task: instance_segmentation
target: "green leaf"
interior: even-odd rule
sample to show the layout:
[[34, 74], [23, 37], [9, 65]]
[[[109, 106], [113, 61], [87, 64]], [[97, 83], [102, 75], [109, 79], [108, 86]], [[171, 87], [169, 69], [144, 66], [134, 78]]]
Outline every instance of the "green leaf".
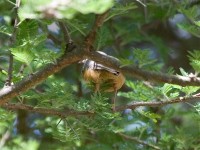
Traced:
[[184, 9], [182, 6], [179, 10], [180, 12], [187, 16], [188, 19], [189, 17], [190, 21], [194, 21], [196, 20], [194, 19], [197, 19], [199, 15], [198, 10], [199, 12], [199, 7], [197, 6], [193, 6], [195, 7], [191, 7], [190, 9]]
[[118, 59], [120, 60], [121, 64], [120, 66], [121, 68], [129, 65], [134, 64], [134, 60], [125, 59], [123, 58]]
[[172, 84], [165, 83], [163, 87], [161, 89], [162, 92], [165, 97], [170, 98], [175, 98], [179, 96], [179, 93], [182, 88], [181, 86]]
[[199, 102], [194, 106], [196, 110], [199, 114], [200, 116], [200, 102]]
[[31, 46], [27, 45], [22, 45], [16, 48], [11, 48], [11, 51], [14, 56], [15, 59], [19, 61], [28, 65], [30, 65], [30, 64], [33, 60], [35, 57], [34, 53], [30, 50], [28, 48]]
[[75, 32], [76, 31], [80, 32], [83, 36], [86, 36], [86, 34], [84, 30], [86, 28], [86, 24], [81, 23], [79, 20], [73, 19], [75, 20], [68, 20], [66, 21], [70, 29], [71, 33]]
[[0, 33], [2, 33], [10, 37], [12, 34], [12, 29], [10, 27], [3, 25], [1, 25], [0, 28]]
[[183, 76], [187, 76], [188, 78], [188, 74], [183, 68], [179, 68], [180, 71]]
[[27, 41], [31, 41], [32, 39], [33, 38], [37, 36], [38, 34], [38, 22], [35, 20], [25, 19], [27, 20], [24, 20], [19, 24], [17, 32], [17, 39], [18, 41], [22, 41], [26, 40]]
[[198, 26], [189, 24], [190, 23], [181, 23], [177, 24], [177, 25], [180, 29], [185, 30], [195, 36], [199, 38], [200, 36], [200, 28]]
[[93, 13], [95, 13], [100, 14], [104, 12], [113, 6], [113, 0], [86, 0], [82, 1], [78, 0], [74, 0], [68, 5], [71, 7], [80, 12], [84, 14]]
[[23, 0], [23, 6], [20, 8], [19, 13], [20, 18], [23, 20], [26, 18], [30, 18], [34, 19], [39, 18], [66, 18], [71, 19], [78, 13], [87, 14], [91, 13], [100, 14], [104, 13], [104, 12], [113, 6], [113, 0], [81, 0], [65, 1], [61, 1], [41, 0], [37, 0], [39, 1], [31, 0]]
[[76, 100], [76, 97], [72, 94], [73, 92], [72, 87], [67, 83], [63, 80], [61, 79], [54, 80], [56, 79], [52, 76], [46, 81], [47, 83], [45, 84], [49, 87], [45, 89], [47, 91], [39, 95], [37, 94], [33, 95], [28, 99], [37, 99], [38, 101], [37, 107], [41, 107], [56, 108], [62, 109], [67, 107], [68, 108], [72, 109], [77, 108], [77, 104], [75, 104]]
[[200, 21], [196, 21], [194, 22], [195, 24], [196, 25], [200, 27]]
[[146, 117], [152, 120], [152, 121], [156, 123], [158, 118], [159, 119], [162, 117], [158, 114], [156, 114], [148, 111], [144, 112], [145, 111], [140, 111], [140, 115], [141, 114]]
[[120, 4], [116, 4], [111, 10], [111, 11], [108, 16], [105, 20], [106, 21], [116, 16], [122, 15], [128, 13], [129, 11], [137, 8], [137, 4], [136, 6], [135, 3], [131, 3], [124, 5]]
[[200, 51], [199, 50], [195, 50], [193, 51], [189, 51], [189, 55], [188, 56], [190, 61], [190, 65], [192, 66], [195, 71], [199, 73], [200, 71]]
[[30, 43], [33, 47], [36, 46], [37, 46], [41, 43], [45, 41], [47, 39], [47, 35], [45, 34], [40, 34], [36, 36], [33, 38], [33, 39]]
[[180, 90], [183, 92], [188, 96], [189, 96], [196, 92], [200, 89], [200, 87], [196, 86], [188, 86], [184, 87]]
[[142, 50], [143, 49], [134, 49], [133, 51], [133, 55], [135, 59], [136, 63], [138, 63], [139, 67], [141, 68], [147, 66], [151, 66], [149, 65], [155, 64], [156, 60], [155, 59], [151, 59], [150, 56], [150, 51], [146, 49]]
[[126, 85], [132, 89], [130, 92], [119, 92], [118, 95], [121, 96], [128, 98], [131, 101], [135, 101], [133, 100], [142, 101], [149, 101], [155, 99], [156, 99], [161, 96], [161, 94], [158, 87], [150, 88], [148, 86], [144, 85], [144, 83], [143, 82], [133, 81], [127, 80], [126, 83]]
[[96, 45], [96, 49], [97, 51], [103, 49], [104, 46], [108, 45], [109, 40], [111, 39], [111, 35], [109, 29], [107, 27], [103, 26], [104, 27], [101, 27], [97, 34]]

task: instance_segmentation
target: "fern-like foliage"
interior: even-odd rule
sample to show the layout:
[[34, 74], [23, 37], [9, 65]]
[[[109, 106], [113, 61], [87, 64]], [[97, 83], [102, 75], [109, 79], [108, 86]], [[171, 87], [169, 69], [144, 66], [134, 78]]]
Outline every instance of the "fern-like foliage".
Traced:
[[199, 35], [200, 31], [199, 24], [198, 25], [199, 17], [200, 15], [198, 10], [199, 10], [198, 6], [194, 6], [194, 7], [188, 9], [184, 9], [184, 7], [182, 7], [178, 10], [185, 15], [188, 20], [187, 22], [184, 22], [180, 24], [178, 24], [178, 27], [182, 29], [187, 31], [193, 35], [197, 37], [200, 37]]
[[161, 96], [161, 92], [160, 92], [159, 88], [154, 87], [153, 89], [152, 89], [144, 84], [144, 83], [137, 81], [126, 81], [126, 85], [130, 87], [131, 89], [131, 91], [129, 92], [121, 92], [120, 91], [119, 96], [122, 96], [127, 98], [131, 101], [148, 101], [156, 99], [160, 97]]
[[129, 65], [134, 65], [140, 67], [138, 68], [143, 68], [151, 70], [158, 70], [160, 69], [162, 65], [158, 63], [156, 64], [158, 65], [155, 65], [157, 61], [156, 58], [155, 60], [153, 55], [152, 57], [151, 51], [146, 49], [133, 49], [131, 56], [130, 57], [129, 55], [130, 59], [126, 59], [122, 58], [120, 60], [122, 64], [121, 67]]
[[48, 79], [45, 86], [47, 86], [47, 87], [43, 93], [39, 94], [36, 93], [30, 97], [28, 98], [31, 99], [36, 99], [37, 101], [37, 107], [44, 107], [61, 109], [68, 108], [72, 109], [76, 107], [76, 98], [73, 94], [73, 92], [72, 88], [69, 84], [62, 80], [55, 80], [55, 78], [53, 77], [49, 79]]
[[200, 71], [200, 51], [199, 50], [195, 50], [191, 52], [189, 52], [188, 58], [189, 56], [190, 64], [197, 73], [199, 73]]
[[106, 19], [106, 21], [114, 17], [122, 15], [127, 13], [131, 11], [132, 10], [137, 8], [136, 4], [133, 2], [132, 3], [123, 5], [123, 4], [116, 3], [115, 8], [114, 6], [111, 10], [111, 13], [109, 15]]
[[10, 26], [2, 25], [0, 27], [0, 33], [4, 34], [10, 37], [12, 35], [12, 31], [13, 32], [11, 27]]

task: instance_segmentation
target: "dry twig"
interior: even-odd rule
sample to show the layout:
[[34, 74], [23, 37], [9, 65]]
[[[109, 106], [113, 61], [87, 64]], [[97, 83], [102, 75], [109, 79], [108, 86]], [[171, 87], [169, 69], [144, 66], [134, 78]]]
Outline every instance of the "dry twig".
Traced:
[[160, 148], [154, 145], [148, 143], [139, 139], [136, 137], [129, 136], [122, 133], [117, 133], [124, 138], [124, 139], [129, 140], [136, 142], [145, 146], [147, 146], [157, 150], [160, 150]]

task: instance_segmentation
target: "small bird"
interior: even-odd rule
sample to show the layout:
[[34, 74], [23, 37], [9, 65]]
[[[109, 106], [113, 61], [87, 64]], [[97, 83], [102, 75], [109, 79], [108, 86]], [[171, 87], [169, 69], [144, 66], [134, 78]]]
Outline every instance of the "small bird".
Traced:
[[[125, 81], [125, 79], [124, 75], [120, 72], [114, 69], [107, 67], [92, 60], [84, 59], [86, 60], [83, 60], [84, 65], [82, 70], [83, 78], [86, 82], [90, 82], [94, 83], [95, 88], [94, 89], [95, 94], [97, 92], [103, 91], [104, 92], [114, 92], [115, 94], [114, 98], [113, 99], [113, 109], [115, 112], [115, 101], [117, 93], [117, 91], [121, 88]], [[97, 51], [97, 52], [102, 54], [104, 55], [108, 55], [103, 52]]]

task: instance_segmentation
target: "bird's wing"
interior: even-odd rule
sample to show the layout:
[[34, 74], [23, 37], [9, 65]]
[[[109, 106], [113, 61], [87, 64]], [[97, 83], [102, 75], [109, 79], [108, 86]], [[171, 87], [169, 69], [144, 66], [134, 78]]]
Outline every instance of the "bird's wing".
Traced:
[[105, 70], [114, 74], [115, 75], [119, 75], [119, 71], [117, 71], [111, 68], [105, 66], [101, 64], [95, 63], [95, 67], [94, 68], [98, 70]]

